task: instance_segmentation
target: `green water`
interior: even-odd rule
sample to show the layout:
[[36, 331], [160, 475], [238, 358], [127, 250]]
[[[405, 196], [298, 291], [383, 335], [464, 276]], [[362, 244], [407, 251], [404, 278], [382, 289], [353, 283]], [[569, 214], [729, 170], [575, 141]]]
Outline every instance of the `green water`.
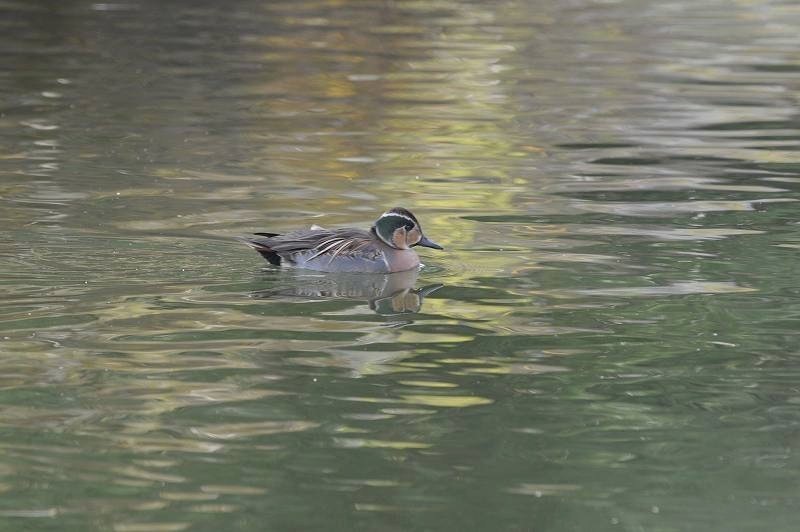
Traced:
[[[134, 0], [126, 3], [0, 1], [0, 529], [139, 532], [244, 530], [305, 531], [794, 531], [800, 515], [800, 290], [798, 284], [800, 241], [800, 8], [796, 2], [767, 1], [334, 1], [235, 2]], [[233, 237], [255, 231], [280, 231], [312, 225], [365, 227], [394, 204], [411, 208], [444, 251], [420, 250], [425, 267], [415, 276], [338, 276], [275, 270]]]

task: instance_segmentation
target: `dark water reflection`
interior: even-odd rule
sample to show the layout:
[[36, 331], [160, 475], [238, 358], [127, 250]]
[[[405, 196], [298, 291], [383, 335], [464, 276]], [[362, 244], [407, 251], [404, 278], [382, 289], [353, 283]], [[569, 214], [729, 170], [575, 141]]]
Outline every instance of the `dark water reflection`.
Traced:
[[289, 270], [269, 269], [264, 279], [266, 283], [273, 284], [272, 288], [257, 290], [250, 295], [257, 299], [271, 299], [288, 298], [296, 300], [363, 300], [368, 303], [369, 308], [379, 314], [417, 313], [421, 310], [425, 298], [443, 286], [442, 284], [432, 284], [415, 288], [419, 275], [418, 269], [390, 274], [321, 273], [302, 270]]
[[[0, 523], [4, 529], [154, 531], [213, 530], [795, 530], [800, 400], [798, 261], [800, 10], [794, 2], [751, 1], [651, 2], [430, 1], [152, 2], [0, 2]], [[422, 251], [425, 267], [418, 275], [354, 278], [269, 270], [234, 235], [323, 224], [367, 226], [384, 209], [399, 203], [413, 209], [445, 253]]]

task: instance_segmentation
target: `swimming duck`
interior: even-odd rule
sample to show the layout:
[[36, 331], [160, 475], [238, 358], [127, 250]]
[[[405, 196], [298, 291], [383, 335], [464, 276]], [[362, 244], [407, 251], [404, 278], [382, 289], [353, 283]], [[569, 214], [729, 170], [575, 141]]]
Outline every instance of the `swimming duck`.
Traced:
[[368, 231], [352, 228], [326, 229], [316, 226], [310, 229], [293, 231], [285, 234], [267, 233], [255, 233], [253, 237], [247, 237], [240, 239], [261, 254], [269, 263], [278, 266], [304, 268], [318, 271], [333, 272], [389, 273], [410, 270], [418, 267], [421, 261], [412, 247], [421, 246], [442, 250], [441, 246], [425, 237], [416, 217], [405, 208], [395, 207], [383, 213]]

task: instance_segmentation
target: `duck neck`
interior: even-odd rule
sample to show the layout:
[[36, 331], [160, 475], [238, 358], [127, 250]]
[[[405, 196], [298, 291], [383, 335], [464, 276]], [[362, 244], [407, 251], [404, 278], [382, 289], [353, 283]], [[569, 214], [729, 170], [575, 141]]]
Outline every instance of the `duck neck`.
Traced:
[[390, 272], [397, 272], [411, 270], [419, 267], [420, 262], [417, 253], [412, 249], [398, 249], [381, 243], [383, 252], [388, 268]]

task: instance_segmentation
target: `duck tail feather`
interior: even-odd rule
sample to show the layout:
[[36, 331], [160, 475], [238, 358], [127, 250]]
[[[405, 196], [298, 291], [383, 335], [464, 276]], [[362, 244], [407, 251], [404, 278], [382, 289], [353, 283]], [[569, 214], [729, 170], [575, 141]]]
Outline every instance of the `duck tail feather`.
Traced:
[[[261, 238], [239, 237], [238, 239], [256, 251], [271, 264], [277, 266], [281, 266], [281, 257], [266, 244]], [[254, 233], [256, 235], [269, 238], [280, 235], [270, 233]]]

